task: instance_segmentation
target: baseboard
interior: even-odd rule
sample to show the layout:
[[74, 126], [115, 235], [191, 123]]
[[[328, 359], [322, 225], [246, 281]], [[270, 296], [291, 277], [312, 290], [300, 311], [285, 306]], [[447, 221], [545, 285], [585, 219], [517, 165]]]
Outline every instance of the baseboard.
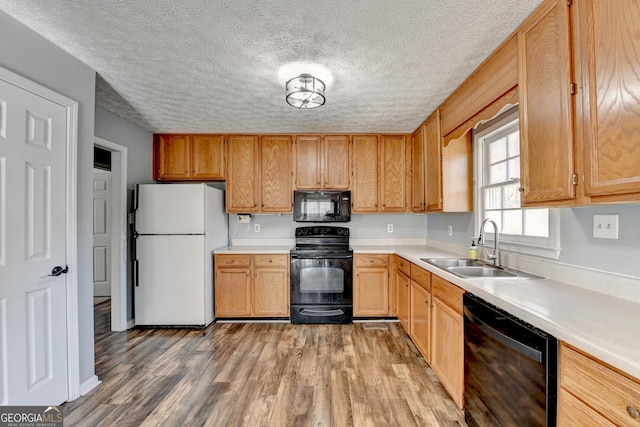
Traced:
[[80, 395], [85, 395], [99, 385], [101, 382], [96, 375], [94, 375], [86, 381], [81, 384], [80, 387]]

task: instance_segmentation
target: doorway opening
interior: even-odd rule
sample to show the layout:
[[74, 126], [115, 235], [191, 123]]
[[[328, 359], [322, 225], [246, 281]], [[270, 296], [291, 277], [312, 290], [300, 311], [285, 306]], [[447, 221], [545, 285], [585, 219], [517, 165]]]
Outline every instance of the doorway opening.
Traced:
[[127, 329], [127, 308], [128, 304], [127, 283], [127, 164], [128, 148], [95, 136], [94, 149], [94, 173], [93, 188], [94, 192], [93, 221], [94, 242], [93, 249], [94, 271], [94, 297], [100, 297], [100, 301], [110, 300], [111, 310], [111, 331], [122, 331]]

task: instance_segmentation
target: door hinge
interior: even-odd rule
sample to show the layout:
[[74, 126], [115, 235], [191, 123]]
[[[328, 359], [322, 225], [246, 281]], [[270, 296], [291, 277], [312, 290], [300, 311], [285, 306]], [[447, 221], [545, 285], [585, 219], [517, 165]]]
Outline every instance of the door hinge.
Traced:
[[575, 95], [577, 92], [577, 87], [576, 83], [571, 83], [570, 86], [570, 93], [571, 95]]
[[572, 176], [572, 183], [573, 185], [577, 185], [578, 183], [578, 175], [574, 173]]

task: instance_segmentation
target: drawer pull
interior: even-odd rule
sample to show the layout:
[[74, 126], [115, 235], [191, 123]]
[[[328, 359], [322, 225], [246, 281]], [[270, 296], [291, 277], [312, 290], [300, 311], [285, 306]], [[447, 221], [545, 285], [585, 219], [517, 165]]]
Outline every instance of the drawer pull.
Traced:
[[633, 418], [636, 419], [640, 417], [640, 412], [636, 407], [628, 405], [626, 409], [628, 414]]

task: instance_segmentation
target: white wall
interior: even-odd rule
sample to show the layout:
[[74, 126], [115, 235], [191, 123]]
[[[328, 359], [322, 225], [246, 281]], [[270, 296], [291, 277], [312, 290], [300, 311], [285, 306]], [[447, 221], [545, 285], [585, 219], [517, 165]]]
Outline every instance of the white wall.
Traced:
[[[131, 210], [132, 195], [137, 183], [152, 183], [152, 142], [153, 134], [99, 107], [95, 107], [95, 136], [123, 146], [128, 147], [127, 190], [127, 213]], [[133, 287], [131, 275], [131, 262], [127, 255], [127, 319], [131, 320], [133, 316]], [[129, 242], [131, 236], [129, 232]]]
[[[573, 208], [559, 208], [560, 218], [561, 239], [560, 244], [562, 250], [558, 261], [567, 264], [591, 268], [608, 272], [640, 277], [640, 204], [630, 204], [628, 205], [618, 205], [596, 206]], [[428, 221], [428, 238], [437, 240], [470, 245], [470, 238], [473, 234], [473, 218], [471, 213], [456, 213], [454, 214], [430, 214]], [[597, 239], [592, 237], [593, 214], [619, 214], [619, 240]], [[449, 225], [454, 226], [454, 237], [449, 237], [446, 231]]]
[[78, 194], [78, 291], [80, 378], [81, 383], [90, 380], [94, 375], [94, 353], [92, 263], [92, 187], [95, 87], [95, 72], [84, 64], [4, 13], [0, 10], [0, 66], [46, 87], [78, 102], [79, 107], [78, 150], [78, 168], [77, 172]]
[[[352, 214], [352, 222], [346, 223], [325, 224], [329, 225], [346, 227], [350, 229], [351, 239], [423, 239], [427, 238], [426, 215], [404, 214]], [[294, 222], [291, 214], [273, 215], [253, 215], [250, 224], [237, 224], [237, 215], [231, 214], [229, 218], [229, 233], [230, 239], [293, 239], [296, 227], [317, 224], [315, 223], [300, 223]], [[254, 223], [260, 223], [261, 233], [252, 232]], [[394, 233], [387, 233], [387, 224], [394, 224]]]

